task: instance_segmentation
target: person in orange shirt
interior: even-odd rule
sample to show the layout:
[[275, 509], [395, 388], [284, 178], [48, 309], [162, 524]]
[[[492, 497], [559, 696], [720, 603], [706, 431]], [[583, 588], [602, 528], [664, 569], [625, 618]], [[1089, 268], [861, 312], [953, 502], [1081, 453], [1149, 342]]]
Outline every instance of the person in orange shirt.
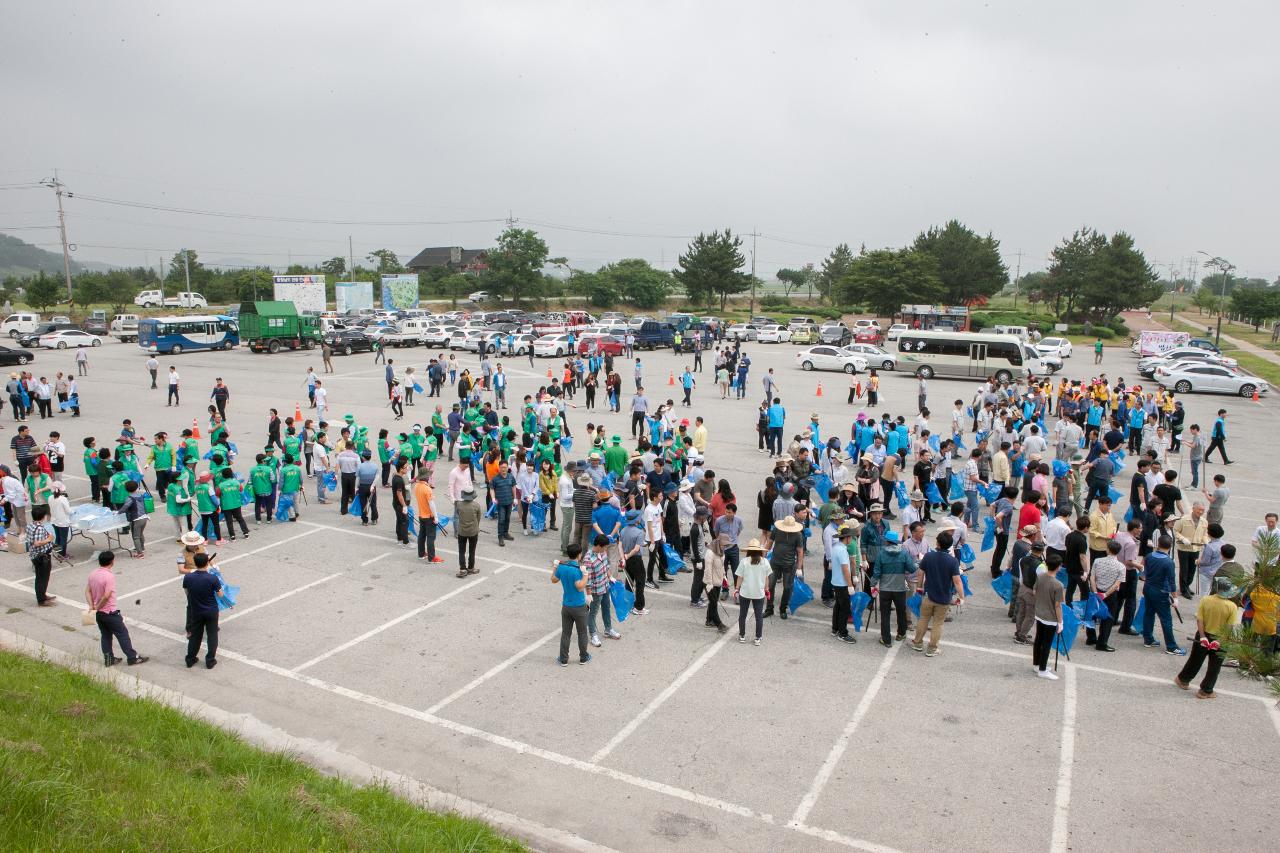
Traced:
[[437, 516], [434, 504], [434, 493], [430, 480], [430, 470], [424, 467], [419, 473], [413, 488], [413, 495], [418, 527], [418, 557], [432, 563], [442, 563], [446, 561], [437, 555], [435, 549], [435, 540], [437, 532]]

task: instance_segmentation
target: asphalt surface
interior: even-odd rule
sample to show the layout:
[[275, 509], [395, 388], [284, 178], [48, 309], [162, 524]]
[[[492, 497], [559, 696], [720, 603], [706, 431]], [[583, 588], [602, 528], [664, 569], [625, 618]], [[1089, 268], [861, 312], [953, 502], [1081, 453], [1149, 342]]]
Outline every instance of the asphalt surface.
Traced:
[[[239, 606], [222, 616], [221, 666], [213, 671], [183, 667], [183, 599], [167, 517], [151, 520], [147, 557], [117, 562], [119, 599], [136, 645], [152, 662], [124, 673], [257, 723], [513, 817], [504, 826], [544, 850], [1068, 850], [1270, 848], [1266, 819], [1273, 803], [1266, 781], [1280, 756], [1280, 717], [1262, 687], [1224, 670], [1216, 701], [1198, 701], [1170, 683], [1183, 660], [1142, 648], [1137, 638], [1116, 637], [1117, 654], [1101, 655], [1079, 642], [1054, 683], [1033, 677], [1029, 647], [1016, 646], [980, 556], [971, 599], [944, 632], [943, 655], [929, 660], [900, 644], [886, 651], [871, 632], [850, 647], [829, 638], [829, 612], [814, 602], [789, 621], [768, 619], [760, 648], [703, 627], [705, 612], [688, 607], [688, 574], [651, 598], [650, 615], [630, 617], [587, 665], [556, 666], [560, 597], [548, 574], [559, 540], [532, 536], [498, 549], [490, 521], [482, 528], [478, 576], [456, 579], [451, 537], [438, 540], [446, 564], [427, 566], [393, 542], [390, 512], [368, 529], [313, 501], [298, 524], [253, 525], [252, 538], [218, 549], [224, 575], [242, 588]], [[142, 434], [179, 430], [203, 416], [215, 375], [231, 387], [230, 427], [242, 450], [261, 445], [269, 406], [288, 414], [306, 400], [302, 375], [318, 354], [192, 353], [160, 360], [178, 365], [185, 392], [180, 408], [165, 408], [163, 388], [152, 392], [138, 347], [109, 343], [91, 353], [91, 375], [80, 381], [84, 418], [31, 423], [38, 438], [61, 429], [76, 474], [82, 436], [109, 437], [128, 416]], [[711, 433], [707, 466], [734, 485], [752, 527], [755, 494], [770, 465], [757, 448], [753, 418], [765, 367], [773, 366], [789, 413], [788, 436], [811, 411], [843, 436], [858, 408], [846, 405], [847, 376], [799, 371], [791, 345], [748, 345], [754, 364], [747, 400], [720, 401], [708, 361], [688, 415], [704, 415]], [[100, 666], [96, 629], [81, 627], [78, 608], [94, 547], [77, 538], [71, 566], [56, 570], [51, 589], [66, 606], [37, 609], [30, 590], [30, 565], [17, 547], [0, 560], [0, 627]], [[1276, 403], [1194, 395], [1186, 399], [1190, 421], [1209, 426], [1219, 404], [1230, 410], [1227, 536], [1249, 558], [1248, 537], [1273, 502], [1265, 450]], [[333, 359], [338, 373], [326, 378], [333, 415], [352, 412], [363, 425], [392, 427], [380, 366], [359, 355]], [[692, 359], [645, 353], [649, 397], [679, 398], [667, 377]], [[914, 417], [916, 383], [906, 375], [887, 375], [882, 384], [883, 409]], [[508, 362], [514, 401], [544, 381], [549, 360]], [[929, 399], [936, 413], [973, 393], [969, 381], [933, 380]], [[572, 428], [603, 418], [611, 432], [629, 432], [625, 400], [622, 414], [570, 410]], [[36, 375], [74, 369], [71, 353], [38, 352]], [[1103, 367], [1112, 379], [1134, 369], [1128, 351], [1108, 349]], [[1198, 791], [1233, 803], [1232, 816], [1192, 805]], [[1068, 360], [1068, 376], [1093, 376], [1091, 353]], [[398, 364], [426, 365], [422, 348], [390, 353]], [[399, 428], [429, 419], [428, 400], [420, 398]], [[73, 498], [86, 495], [84, 478], [67, 477]]]

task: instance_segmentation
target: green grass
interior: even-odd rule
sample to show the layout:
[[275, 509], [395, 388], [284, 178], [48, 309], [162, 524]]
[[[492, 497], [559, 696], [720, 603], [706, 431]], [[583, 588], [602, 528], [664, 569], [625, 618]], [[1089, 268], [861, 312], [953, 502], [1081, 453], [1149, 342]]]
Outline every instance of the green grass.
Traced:
[[[1237, 360], [1239, 366], [1245, 370], [1263, 379], [1273, 386], [1280, 385], [1280, 366], [1258, 355], [1235, 348], [1223, 347], [1222, 354]], [[1203, 336], [1204, 331], [1203, 327], [1197, 327], [1175, 319], [1172, 325], [1174, 330], [1186, 332], [1198, 337]], [[1235, 335], [1233, 331], [1228, 334]]]
[[0, 815], [0, 848], [7, 850], [288, 850], [523, 851], [527, 849], [472, 818], [424, 811], [380, 786], [360, 787], [325, 776], [289, 756], [255, 749], [232, 735], [152, 701], [130, 699], [84, 675], [19, 655], [0, 652]]

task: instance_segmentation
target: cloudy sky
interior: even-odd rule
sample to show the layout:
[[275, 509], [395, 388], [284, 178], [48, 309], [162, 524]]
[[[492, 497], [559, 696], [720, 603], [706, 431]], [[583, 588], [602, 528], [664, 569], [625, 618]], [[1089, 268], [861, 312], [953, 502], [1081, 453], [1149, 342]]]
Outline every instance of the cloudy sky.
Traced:
[[[628, 256], [671, 267], [691, 234], [720, 227], [759, 232], [757, 267], [763, 273], [820, 260], [835, 243], [901, 246], [926, 227], [954, 217], [999, 239], [1010, 268], [1042, 269], [1051, 246], [1080, 225], [1131, 232], [1154, 265], [1184, 267], [1200, 248], [1229, 258], [1243, 274], [1277, 277], [1280, 260], [1274, 237], [1279, 66], [1273, 56], [1280, 7], [1273, 3], [1076, 2], [554, 2], [247, 2], [187, 3], [0, 0], [0, 97], [7, 131], [0, 137], [0, 188], [59, 174], [79, 198], [68, 200], [68, 222], [81, 259], [138, 264], [188, 245], [209, 261], [282, 264], [346, 254], [349, 234], [357, 255], [385, 245], [407, 257], [430, 245], [488, 246], [508, 215], [544, 234], [552, 250], [587, 268]], [[50, 244], [51, 192], [13, 188], [0, 191], [0, 231]], [[193, 216], [156, 207], [231, 214]]]

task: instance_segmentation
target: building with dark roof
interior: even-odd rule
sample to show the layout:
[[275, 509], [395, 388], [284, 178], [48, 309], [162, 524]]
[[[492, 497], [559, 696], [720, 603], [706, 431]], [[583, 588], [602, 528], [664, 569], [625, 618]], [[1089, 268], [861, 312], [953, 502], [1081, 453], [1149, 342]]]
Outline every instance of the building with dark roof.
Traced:
[[408, 269], [416, 272], [426, 269], [444, 267], [454, 271], [470, 271], [484, 269], [485, 250], [468, 249], [456, 247], [437, 247], [425, 248], [405, 264]]

